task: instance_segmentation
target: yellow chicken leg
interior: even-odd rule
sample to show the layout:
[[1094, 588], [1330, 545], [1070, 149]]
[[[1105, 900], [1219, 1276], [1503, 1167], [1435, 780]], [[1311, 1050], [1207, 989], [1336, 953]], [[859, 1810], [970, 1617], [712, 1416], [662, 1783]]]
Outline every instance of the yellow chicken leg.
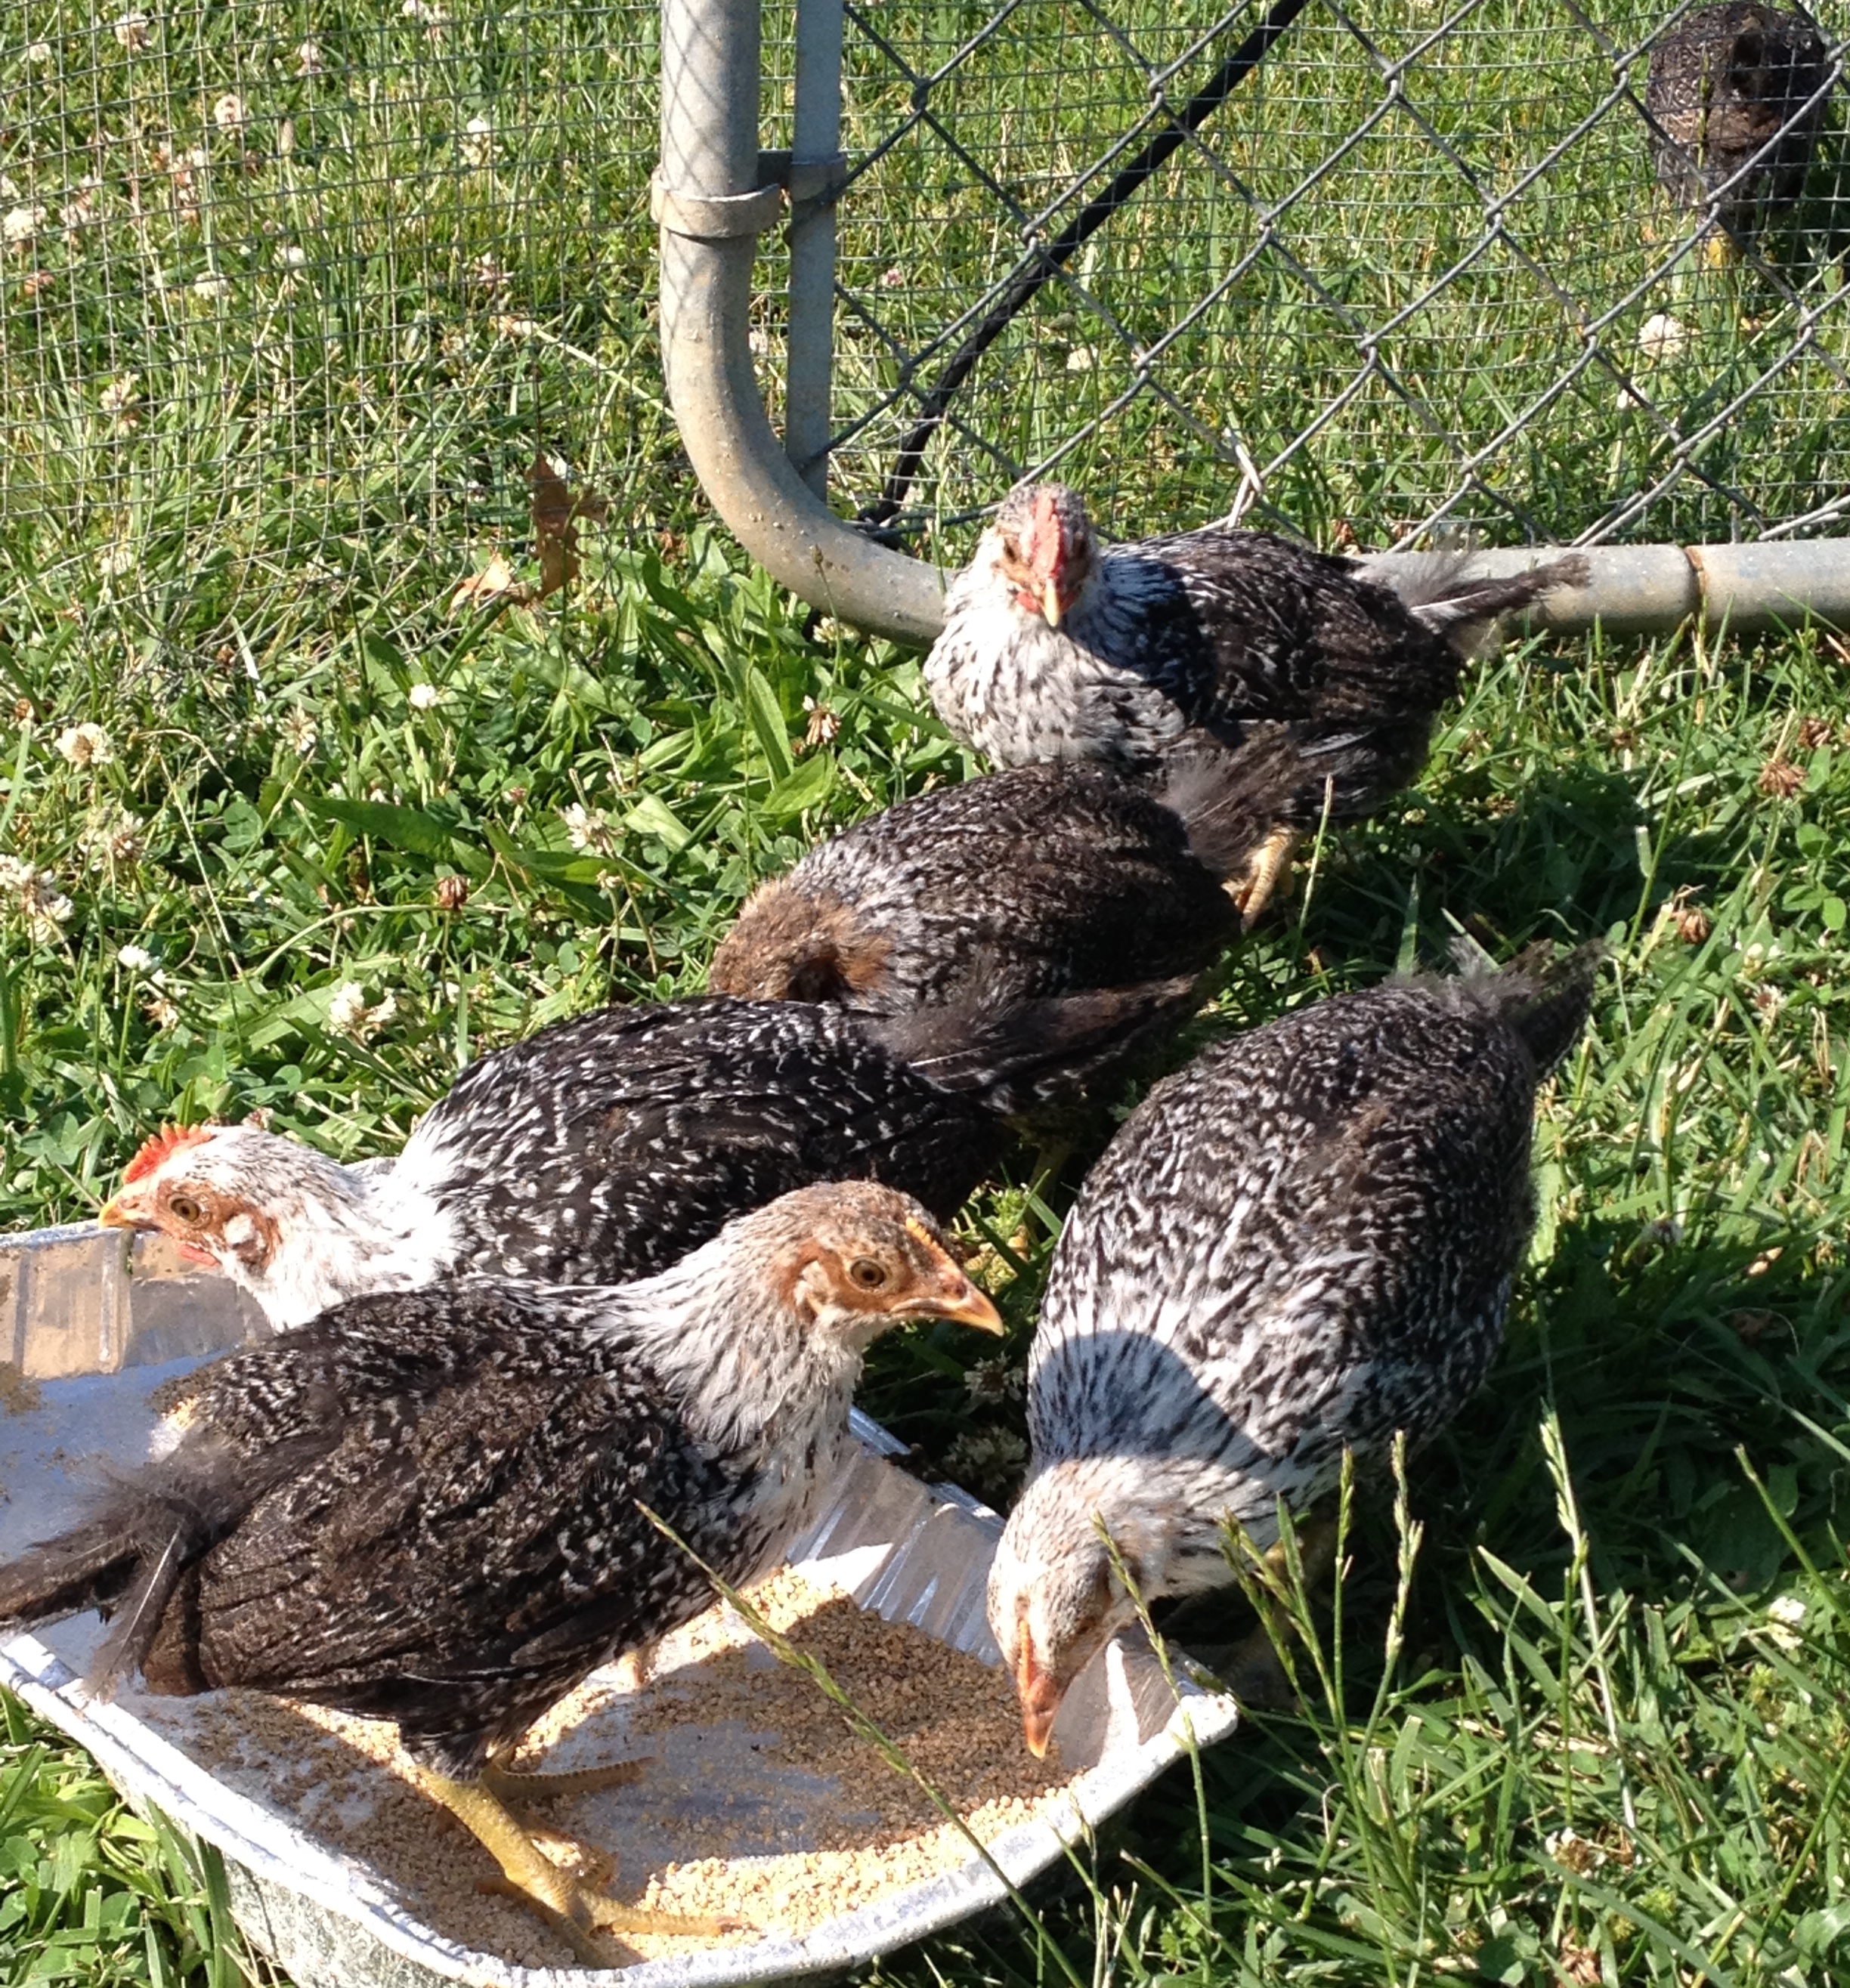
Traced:
[[596, 1939], [598, 1932], [715, 1936], [739, 1929], [734, 1922], [647, 1911], [600, 1895], [546, 1858], [488, 1787], [453, 1780], [412, 1763], [410, 1769], [414, 1786], [461, 1821], [494, 1857], [511, 1891], [561, 1936], [583, 1966], [605, 1969], [624, 1965], [627, 1956], [615, 1956]]
[[1300, 838], [1297, 830], [1280, 824], [1273, 829], [1250, 856], [1243, 872], [1224, 885], [1241, 914], [1243, 925], [1250, 930], [1266, 907], [1288, 869]]

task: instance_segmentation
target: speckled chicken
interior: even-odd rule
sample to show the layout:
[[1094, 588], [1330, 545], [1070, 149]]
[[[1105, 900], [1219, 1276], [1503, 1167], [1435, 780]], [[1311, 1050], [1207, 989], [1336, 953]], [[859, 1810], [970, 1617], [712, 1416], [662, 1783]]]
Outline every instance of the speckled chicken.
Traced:
[[1094, 1528], [1101, 1517], [1145, 1601], [1229, 1583], [1221, 1527], [1231, 1517], [1267, 1544], [1280, 1499], [1300, 1510], [1334, 1483], [1344, 1449], [1378, 1459], [1399, 1430], [1416, 1442], [1442, 1425], [1480, 1384], [1497, 1349], [1513, 1278], [1533, 1219], [1529, 1158], [1536, 1087], [1579, 1033], [1589, 1007], [1595, 956], [1586, 951], [1550, 967], [1527, 958], [1500, 973], [1399, 982], [1322, 1002], [1217, 1045], [1157, 1088], [1125, 1124], [1087, 1181], [1055, 1249], [1029, 1368], [1031, 1469], [991, 1571], [989, 1621], [1017, 1685], [1028, 1746], [1040, 1753], [1073, 1679], [1134, 1611]]
[[1652, 49], [1644, 102], [1652, 122], [1651, 150], [1659, 182], [1683, 208], [1704, 211], [1710, 242], [1720, 260], [1748, 242], [1800, 198], [1825, 114], [1832, 76], [1824, 40], [1808, 15], [1745, 0], [1732, 0], [1685, 15]]
[[848, 1446], [847, 1412], [866, 1346], [908, 1320], [945, 1318], [999, 1332], [996, 1311], [953, 1260], [923, 1209], [887, 1188], [864, 1183], [806, 1188], [740, 1218], [666, 1272], [615, 1290], [482, 1280], [356, 1300], [320, 1321], [200, 1370], [169, 1411], [158, 1459], [113, 1489], [67, 1533], [0, 1570], [0, 1624], [25, 1626], [106, 1604], [113, 1614], [90, 1680], [103, 1693], [138, 1665], [151, 1691], [187, 1695], [238, 1685], [396, 1722], [419, 1785], [478, 1835], [514, 1885], [591, 1965], [610, 1965], [595, 1929], [713, 1932], [714, 1923], [643, 1913], [587, 1892], [541, 1855], [497, 1799], [495, 1764], [537, 1716], [594, 1670], [690, 1620], [715, 1598], [707, 1576], [644, 1515], [653, 1511], [727, 1582], [743, 1584], [776, 1564], [810, 1521]]
[[1252, 916], [1281, 871], [1294, 838], [1327, 807], [1337, 820], [1368, 814], [1416, 775], [1427, 756], [1435, 716], [1455, 690], [1463, 658], [1492, 621], [1585, 576], [1584, 559], [1557, 560], [1511, 580], [1463, 580], [1453, 559], [1426, 561], [1400, 592], [1366, 566], [1320, 554], [1270, 534], [1219, 526], [1135, 543], [1101, 546], [1077, 493], [1059, 485], [1028, 482], [1013, 489], [946, 595], [945, 627], [925, 663], [925, 678], [937, 712], [956, 737], [1002, 765], [1076, 758], [1101, 761], [1148, 780], [1177, 749], [1289, 752], [1300, 762], [1292, 810], [1252, 858], [1236, 894]]
[[1073, 761], [1017, 767], [908, 800], [851, 828], [806, 856], [790, 874], [759, 885], [715, 955], [709, 977], [716, 991], [766, 999], [829, 1001], [874, 1014], [966, 999], [981, 989], [1009, 1001], [1199, 973], [1238, 935], [1241, 920], [1221, 883], [1240, 869], [1289, 802], [1291, 769], [1267, 762], [1232, 770], [1219, 762], [1173, 769], [1166, 790], [1153, 795], [1104, 766]]
[[296, 1142], [247, 1126], [191, 1128], [150, 1140], [100, 1218], [107, 1223], [162, 1231], [193, 1259], [215, 1263], [256, 1300], [274, 1327], [296, 1326], [344, 1299], [369, 1292], [410, 1290], [472, 1271], [559, 1282], [614, 1283], [660, 1269], [714, 1235], [729, 1218], [813, 1181], [874, 1178], [914, 1195], [942, 1217], [952, 1214], [1008, 1144], [1007, 1117], [1047, 1099], [1063, 1100], [1167, 1019], [1179, 1019], [1192, 1004], [1186, 982], [1000, 1006], [982, 999], [909, 1017], [863, 1018], [827, 1006], [708, 999], [604, 1011], [557, 1025], [472, 1064], [420, 1123], [391, 1167], [346, 1167]]

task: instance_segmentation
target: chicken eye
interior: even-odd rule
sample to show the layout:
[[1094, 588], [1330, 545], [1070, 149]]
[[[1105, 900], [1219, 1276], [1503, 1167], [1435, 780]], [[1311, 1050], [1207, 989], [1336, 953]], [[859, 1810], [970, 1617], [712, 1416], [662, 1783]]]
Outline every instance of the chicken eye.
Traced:
[[1019, 563], [1021, 556], [1020, 548], [1016, 541], [1012, 538], [1006, 538], [1003, 540], [1001, 549], [1003, 557], [1012, 563]]
[[177, 1220], [190, 1226], [197, 1226], [201, 1219], [204, 1211], [201, 1202], [193, 1196], [182, 1193], [170, 1195], [167, 1203], [169, 1211]]
[[879, 1290], [888, 1282], [888, 1273], [885, 1266], [874, 1259], [864, 1257], [854, 1260], [849, 1268], [849, 1278], [858, 1287], [870, 1291]]

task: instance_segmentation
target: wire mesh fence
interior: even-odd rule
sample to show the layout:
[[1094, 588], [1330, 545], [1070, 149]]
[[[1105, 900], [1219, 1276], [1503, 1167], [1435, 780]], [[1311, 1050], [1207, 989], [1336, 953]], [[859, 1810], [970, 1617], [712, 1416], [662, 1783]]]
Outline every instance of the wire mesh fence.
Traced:
[[650, 350], [654, 241], [646, 187], [656, 145], [656, 9], [644, 0], [345, 0], [89, 8], [65, 0], [25, 0], [10, 12], [0, 53], [0, 482], [6, 567], [19, 626], [102, 601], [130, 633], [241, 661], [346, 624], [397, 628], [441, 604], [489, 542], [531, 543], [536, 459], [545, 451], [636, 516], [659, 509], [674, 494], [674, 441]]
[[[1746, 538], [1839, 529], [1850, 511], [1850, 179], [1844, 161], [1843, 23], [1821, 25], [1829, 61], [1796, 199], [1750, 217], [1726, 267], [1709, 250], [1713, 223], [1658, 185], [1646, 69], [1701, 10], [1618, 0], [1596, 19], [1568, 0], [1418, 0], [1387, 10], [1327, 0], [850, 1], [846, 32], [832, 472], [835, 499], [921, 553], [957, 556], [976, 514], [1021, 472], [1051, 469], [1087, 486], [1118, 531], [1200, 520], [1239, 500], [1326, 543], [1391, 543], [1451, 523], [1491, 539]], [[260, 0], [173, 7], [22, 0], [0, 32], [0, 594], [18, 634], [107, 608], [127, 639], [247, 667], [279, 647], [448, 624], [457, 583], [505, 551], [523, 588], [547, 586], [546, 510], [594, 491], [609, 543], [685, 517], [688, 482], [659, 383], [648, 176], [657, 150], [658, 13], [648, 0]], [[774, 416], [782, 362], [783, 248], [764, 238], [754, 341]], [[764, 139], [786, 143], [793, 30], [783, 0], [765, 19]]]
[[[849, 0], [845, 123], [853, 177], [842, 201], [834, 479], [838, 495], [920, 550], [1027, 471], [1052, 471], [1098, 494], [1115, 529], [1143, 531], [1219, 515], [1234, 497], [1326, 543], [1395, 543], [1450, 525], [1489, 540], [1750, 538], [1838, 529], [1850, 511], [1850, 313], [1844, 293], [1850, 183], [1843, 164], [1842, 26], [1821, 26], [1819, 68], [1762, 80], [1733, 190], [1762, 192], [1738, 214], [1680, 203], [1659, 185], [1653, 155], [1684, 131], [1686, 161], [1727, 180], [1720, 129], [1649, 105], [1649, 70], [1695, 48], [1696, 98], [1719, 117], [1730, 85], [1710, 10], [1619, 0], [1594, 17], [1570, 0], [1418, 0], [1399, 7], [1020, 0], [990, 9]], [[1795, 199], [1766, 193], [1782, 143], [1800, 158]]]

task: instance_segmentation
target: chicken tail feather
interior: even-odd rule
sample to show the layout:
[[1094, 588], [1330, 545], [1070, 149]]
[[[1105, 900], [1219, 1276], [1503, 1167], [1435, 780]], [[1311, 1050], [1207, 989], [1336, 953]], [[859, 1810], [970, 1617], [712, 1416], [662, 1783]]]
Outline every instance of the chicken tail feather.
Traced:
[[1585, 585], [1590, 570], [1585, 555], [1570, 555], [1507, 577], [1465, 577], [1469, 553], [1438, 553], [1414, 561], [1398, 561], [1392, 566], [1365, 563], [1359, 570], [1362, 576], [1389, 586], [1425, 626], [1444, 638], [1461, 657], [1470, 655], [1490, 626], [1501, 617], [1520, 611], [1556, 588]]
[[1544, 1076], [1568, 1053], [1588, 1019], [1599, 966], [1605, 956], [1605, 947], [1595, 941], [1559, 957], [1546, 942], [1527, 947], [1501, 970], [1478, 971], [1469, 958], [1462, 985], [1476, 1000], [1502, 1016], [1524, 1042], [1540, 1076]]
[[1230, 750], [1210, 741], [1197, 751], [1185, 742], [1166, 761], [1156, 798], [1182, 820], [1192, 855], [1212, 874], [1223, 880], [1238, 875], [1259, 845], [1280, 822], [1295, 820], [1304, 812], [1316, 814], [1319, 783], [1307, 774], [1306, 757], [1290, 727], [1254, 725], [1237, 748]]

